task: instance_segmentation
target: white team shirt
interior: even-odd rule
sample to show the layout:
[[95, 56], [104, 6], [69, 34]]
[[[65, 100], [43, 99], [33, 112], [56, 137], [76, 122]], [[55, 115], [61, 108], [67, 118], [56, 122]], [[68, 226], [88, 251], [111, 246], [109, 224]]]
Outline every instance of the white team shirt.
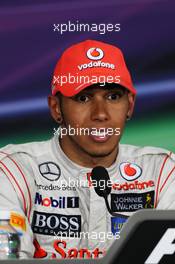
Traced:
[[58, 136], [56, 135], [50, 140], [41, 142], [37, 142], [15, 145], [8, 145], [0, 150], [0, 210], [7, 209], [15, 211], [26, 217], [26, 227], [21, 238], [21, 247], [20, 258], [40, 257], [45, 258], [68, 258], [72, 257], [77, 258], [81, 257], [86, 258], [97, 258], [103, 256], [115, 239], [127, 217], [137, 210], [149, 208], [168, 209], [175, 209], [175, 155], [169, 151], [160, 148], [148, 147], [139, 147], [120, 144], [117, 158], [113, 165], [107, 168], [112, 184], [112, 190], [109, 196], [109, 202], [111, 207], [114, 212], [118, 212], [119, 216], [115, 217], [111, 216], [107, 210], [104, 199], [98, 196], [91, 185], [91, 181], [90, 174], [93, 168], [85, 168], [78, 165], [71, 161], [64, 153], [59, 144]]

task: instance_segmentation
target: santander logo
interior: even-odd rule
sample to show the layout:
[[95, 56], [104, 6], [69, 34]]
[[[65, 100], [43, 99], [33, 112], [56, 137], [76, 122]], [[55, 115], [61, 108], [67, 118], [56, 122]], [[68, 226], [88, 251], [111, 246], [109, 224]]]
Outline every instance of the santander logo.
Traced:
[[87, 52], [87, 57], [92, 60], [99, 60], [103, 58], [104, 56], [104, 52], [99, 48], [90, 48]]
[[128, 181], [132, 181], [136, 179], [141, 176], [142, 172], [142, 169], [137, 165], [133, 163], [126, 162], [122, 162], [124, 163], [121, 163], [119, 169], [120, 169], [120, 173], [123, 178]]

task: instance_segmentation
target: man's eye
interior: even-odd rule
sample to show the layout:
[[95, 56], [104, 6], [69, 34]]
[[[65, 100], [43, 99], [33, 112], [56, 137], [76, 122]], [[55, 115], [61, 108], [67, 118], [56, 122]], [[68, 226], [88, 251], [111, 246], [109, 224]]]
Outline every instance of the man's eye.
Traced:
[[76, 97], [76, 99], [78, 102], [82, 102], [83, 103], [89, 101], [89, 96], [87, 95], [80, 95]]
[[121, 95], [117, 93], [114, 93], [110, 94], [107, 96], [109, 100], [118, 100], [121, 96]]

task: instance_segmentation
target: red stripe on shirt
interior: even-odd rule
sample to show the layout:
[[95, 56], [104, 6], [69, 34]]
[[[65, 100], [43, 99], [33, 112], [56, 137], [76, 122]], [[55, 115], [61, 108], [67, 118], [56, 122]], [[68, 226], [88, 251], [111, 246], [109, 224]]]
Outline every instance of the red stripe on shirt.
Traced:
[[14, 159], [13, 159], [6, 153], [2, 151], [0, 152], [4, 154], [17, 166], [17, 167], [21, 174], [23, 178], [27, 188], [29, 199], [29, 207], [28, 220], [30, 217], [31, 210], [32, 204], [32, 202], [30, 190], [28, 184], [26, 180], [26, 178], [23, 172], [19, 166]]
[[[27, 213], [27, 211], [25, 197], [23, 191], [22, 192], [21, 188], [16, 180], [14, 176], [2, 161], [0, 161], [0, 162], [2, 165], [7, 171], [11, 176], [15, 182], [18, 188], [19, 188], [19, 192], [20, 191], [23, 198], [24, 211], [26, 215]], [[5, 173], [8, 178], [9, 178], [7, 174]]]
[[158, 193], [160, 181], [162, 174], [165, 164], [170, 156], [171, 156], [172, 152], [170, 152], [170, 154], [166, 156], [164, 160], [159, 174], [157, 187], [156, 190], [156, 195], [155, 204], [155, 208], [156, 208], [158, 200]]
[[165, 185], [167, 181], [171, 175], [174, 170], [175, 170], [175, 165], [168, 175], [161, 188], [160, 187], [160, 192], [159, 192], [160, 194]]

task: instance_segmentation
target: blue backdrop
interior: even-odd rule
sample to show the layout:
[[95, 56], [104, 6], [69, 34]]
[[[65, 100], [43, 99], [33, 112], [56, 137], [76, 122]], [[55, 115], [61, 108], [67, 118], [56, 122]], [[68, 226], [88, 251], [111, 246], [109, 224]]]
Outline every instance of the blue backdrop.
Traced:
[[[144, 0], [140, 1], [112, 0], [105, 1], [90, 0], [86, 2], [81, 0], [43, 1], [26, 0], [20, 1], [1, 1], [0, 6], [0, 65], [0, 124], [1, 130], [0, 145], [36, 140], [40, 140], [50, 137], [53, 133], [54, 124], [49, 114], [46, 97], [50, 92], [50, 86], [53, 70], [57, 60], [63, 50], [72, 44], [88, 38], [97, 39], [117, 45], [123, 50], [136, 87], [138, 91], [137, 102], [133, 120], [129, 122], [123, 138], [123, 142], [139, 145], [152, 145], [164, 147], [175, 150], [174, 136], [175, 132], [175, 79], [174, 75], [175, 55], [174, 14], [175, 2], [166, 0], [159, 1]], [[54, 31], [54, 24], [69, 22], [76, 23], [110, 23], [115, 24], [120, 23], [121, 30], [117, 32], [108, 32], [104, 35], [97, 32], [67, 32], [61, 35], [58, 31]]]

